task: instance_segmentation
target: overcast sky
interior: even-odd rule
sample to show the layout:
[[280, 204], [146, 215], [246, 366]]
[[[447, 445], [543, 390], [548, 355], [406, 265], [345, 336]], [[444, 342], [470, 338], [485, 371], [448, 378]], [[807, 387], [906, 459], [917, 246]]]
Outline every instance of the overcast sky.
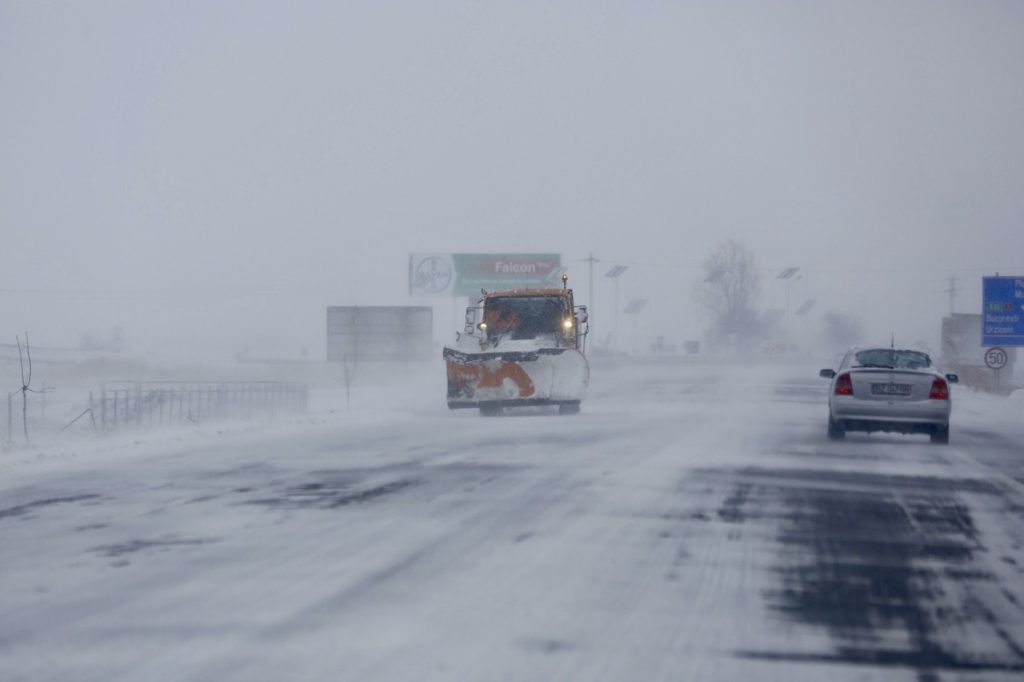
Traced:
[[325, 305], [406, 304], [409, 252], [560, 252], [582, 300], [587, 298], [585, 256], [598, 256], [595, 317], [609, 318], [611, 285], [602, 273], [615, 262], [632, 265], [622, 282], [622, 298], [647, 297], [642, 336], [695, 337], [704, 329], [690, 292], [704, 257], [727, 238], [744, 241], [764, 269], [762, 307], [785, 307], [785, 288], [774, 276], [786, 265], [803, 269], [791, 299], [815, 298], [816, 310], [855, 313], [875, 336], [901, 335], [937, 343], [939, 319], [948, 310], [947, 277], [958, 277], [958, 312], [977, 312], [982, 274], [1024, 274], [1024, 3], [1018, 2], [477, 2], [56, 2], [0, 0], [0, 333], [5, 341], [27, 328], [42, 345], [76, 345], [84, 332], [102, 335], [119, 324], [138, 352], [197, 339], [228, 353], [247, 345], [271, 353], [322, 352]]

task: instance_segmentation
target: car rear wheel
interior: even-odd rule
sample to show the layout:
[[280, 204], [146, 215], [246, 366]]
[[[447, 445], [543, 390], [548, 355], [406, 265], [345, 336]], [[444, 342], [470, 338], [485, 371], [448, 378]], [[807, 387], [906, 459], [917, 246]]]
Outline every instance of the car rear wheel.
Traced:
[[830, 414], [828, 421], [828, 427], [827, 432], [829, 440], [842, 440], [845, 436], [845, 431], [842, 426], [835, 421]]
[[932, 443], [943, 444], [949, 444], [949, 432], [948, 425], [945, 426], [937, 427], [930, 433], [930, 439]]

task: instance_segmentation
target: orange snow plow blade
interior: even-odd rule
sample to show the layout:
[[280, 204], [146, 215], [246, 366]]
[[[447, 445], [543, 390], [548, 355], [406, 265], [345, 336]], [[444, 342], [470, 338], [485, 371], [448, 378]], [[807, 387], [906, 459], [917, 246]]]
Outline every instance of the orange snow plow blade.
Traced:
[[446, 363], [448, 387], [447, 400], [449, 408], [504, 407], [535, 405], [551, 405], [577, 402], [582, 398], [589, 380], [589, 368], [582, 354], [571, 348], [544, 348], [531, 351], [518, 351], [467, 353], [446, 347], [443, 353]]

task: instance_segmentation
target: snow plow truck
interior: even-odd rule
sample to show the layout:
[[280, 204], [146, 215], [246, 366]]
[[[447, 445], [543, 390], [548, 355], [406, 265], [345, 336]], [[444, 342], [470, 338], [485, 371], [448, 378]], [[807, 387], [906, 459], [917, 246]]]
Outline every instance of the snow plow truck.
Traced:
[[577, 414], [589, 383], [589, 365], [585, 356], [585, 339], [588, 327], [586, 306], [574, 306], [572, 289], [567, 288], [567, 275], [562, 275], [562, 288], [529, 289], [483, 292], [477, 304], [466, 309], [465, 330], [456, 334], [456, 343], [442, 349], [447, 371], [447, 401], [449, 409], [478, 408], [482, 415], [498, 415], [507, 407], [557, 405], [561, 414]]

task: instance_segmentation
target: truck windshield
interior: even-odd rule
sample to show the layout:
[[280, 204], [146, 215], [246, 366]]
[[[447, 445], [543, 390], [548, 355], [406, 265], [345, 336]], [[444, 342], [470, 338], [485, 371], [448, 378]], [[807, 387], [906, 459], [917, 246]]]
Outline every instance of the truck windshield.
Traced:
[[511, 339], [533, 339], [542, 335], [557, 334], [561, 328], [562, 322], [566, 314], [566, 307], [563, 298], [556, 296], [511, 296], [490, 298], [484, 304], [484, 321], [487, 326], [488, 336], [508, 335]]

